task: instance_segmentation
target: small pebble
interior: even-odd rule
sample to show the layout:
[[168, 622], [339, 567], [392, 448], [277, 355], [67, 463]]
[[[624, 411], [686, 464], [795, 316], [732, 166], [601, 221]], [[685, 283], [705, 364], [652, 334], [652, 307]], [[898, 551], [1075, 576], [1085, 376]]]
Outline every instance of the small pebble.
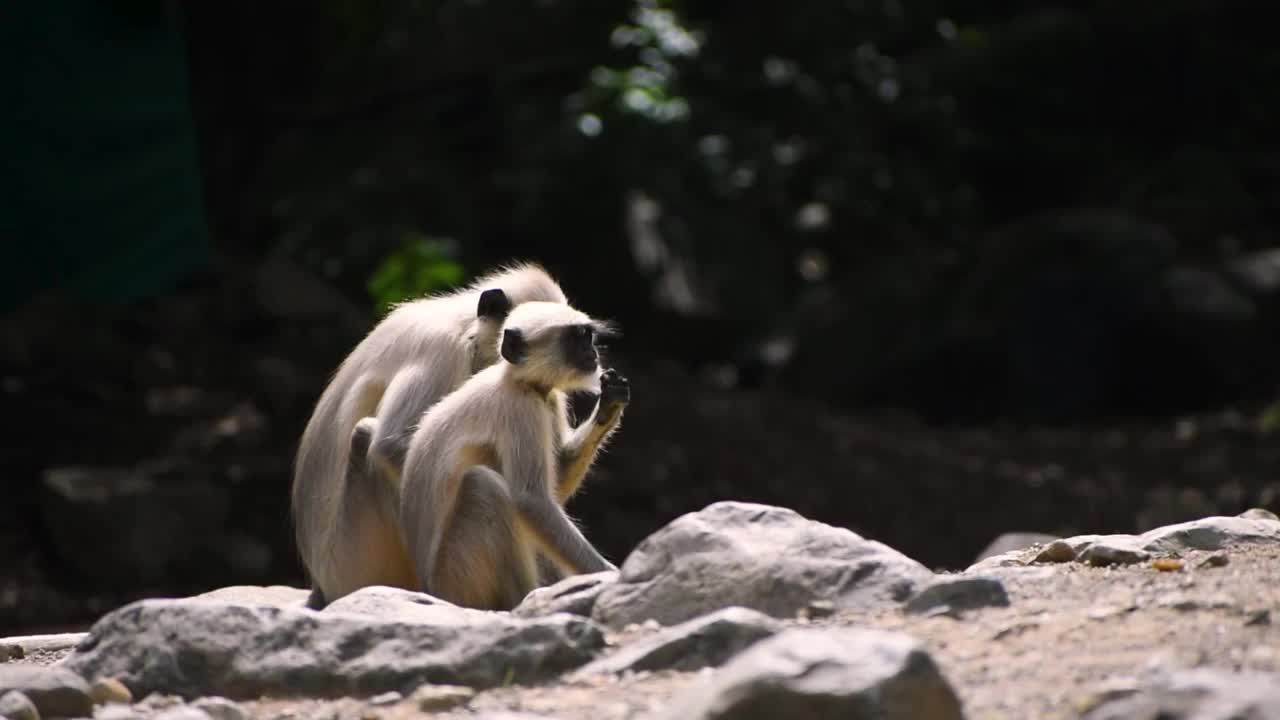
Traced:
[[1152, 567], [1158, 571], [1165, 572], [1170, 572], [1182, 570], [1184, 566], [1183, 560], [1176, 558], [1157, 558], [1152, 561]]
[[1270, 609], [1260, 609], [1247, 613], [1245, 624], [1247, 626], [1266, 626], [1271, 624]]
[[429, 712], [447, 710], [467, 703], [476, 695], [475, 690], [469, 687], [453, 685], [423, 685], [413, 691], [409, 699], [421, 712]]
[[1059, 563], [1070, 562], [1076, 560], [1076, 553], [1070, 544], [1062, 540], [1055, 540], [1047, 545], [1035, 558], [1035, 562]]
[[1116, 565], [1129, 565], [1139, 563], [1148, 559], [1149, 554], [1140, 548], [1121, 541], [1114, 544], [1104, 543], [1095, 543], [1091, 545], [1080, 554], [1079, 559], [1083, 562], [1096, 567], [1106, 567]]
[[1218, 567], [1222, 567], [1229, 564], [1229, 557], [1226, 553], [1220, 552], [1216, 552], [1206, 557], [1199, 563], [1199, 567], [1203, 568]]
[[168, 708], [182, 703], [182, 698], [175, 695], [165, 695], [153, 692], [141, 701], [140, 705], [147, 709], [151, 709], [156, 710]]
[[94, 681], [90, 688], [90, 696], [95, 706], [110, 703], [116, 703], [127, 704], [132, 702], [132, 695], [128, 688], [119, 680], [111, 677], [103, 677]]
[[393, 705], [403, 700], [403, 695], [396, 691], [389, 691], [370, 698], [369, 704], [377, 706]]
[[813, 619], [817, 619], [829, 617], [835, 614], [836, 609], [834, 603], [829, 600], [816, 600], [809, 603], [805, 609], [809, 618]]
[[9, 720], [40, 720], [40, 715], [34, 703], [24, 694], [16, 690], [12, 690], [0, 696], [0, 716]]

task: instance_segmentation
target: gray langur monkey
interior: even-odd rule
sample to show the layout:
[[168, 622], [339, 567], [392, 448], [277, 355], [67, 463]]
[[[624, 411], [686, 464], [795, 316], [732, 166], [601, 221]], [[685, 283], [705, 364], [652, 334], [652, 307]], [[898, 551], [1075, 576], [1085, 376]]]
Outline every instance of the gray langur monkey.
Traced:
[[501, 268], [456, 291], [399, 304], [373, 328], [340, 365], [320, 397], [301, 438], [295, 460], [291, 500], [296, 542], [313, 589], [308, 606], [316, 609], [363, 586], [378, 584], [412, 587], [414, 575], [404, 549], [396, 515], [396, 486], [408, 441], [423, 412], [478, 371], [498, 361], [498, 334], [509, 309], [527, 301], [568, 305], [561, 287], [539, 266], [526, 263]]
[[[410, 442], [400, 488], [400, 519], [420, 590], [466, 607], [504, 610], [516, 606], [537, 584], [537, 561], [542, 555], [571, 575], [615, 569], [584, 536], [562, 507], [579, 487], [596, 454], [618, 426], [630, 394], [628, 381], [614, 370], [600, 371], [596, 336], [612, 331], [608, 326], [565, 304], [530, 302], [514, 306], [504, 323], [499, 363], [481, 371], [426, 412]], [[571, 430], [566, 415], [566, 391], [595, 390], [600, 394], [591, 416]]]

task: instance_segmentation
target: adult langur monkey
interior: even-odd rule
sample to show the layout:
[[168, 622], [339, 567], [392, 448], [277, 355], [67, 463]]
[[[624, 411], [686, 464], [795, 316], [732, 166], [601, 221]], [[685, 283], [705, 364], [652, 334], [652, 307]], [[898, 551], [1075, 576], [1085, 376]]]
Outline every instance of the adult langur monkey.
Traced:
[[[313, 585], [307, 605], [316, 609], [362, 586], [380, 584], [413, 587], [414, 574], [407, 559], [394, 513], [387, 514], [386, 495], [397, 481], [409, 437], [424, 411], [476, 372], [498, 361], [498, 333], [510, 308], [532, 300], [568, 306], [564, 291], [540, 266], [524, 263], [501, 268], [454, 292], [403, 303], [393, 309], [348, 355], [319, 399], [301, 438], [295, 461], [292, 495], [292, 511], [299, 553]], [[370, 465], [365, 473], [363, 447], [357, 460], [350, 453], [354, 430], [362, 419]]]
[[[608, 327], [563, 303], [530, 302], [514, 306], [505, 322], [500, 347], [502, 361], [479, 372], [427, 411], [410, 441], [400, 488], [400, 520], [420, 590], [457, 604], [482, 609], [511, 609], [537, 584], [537, 558], [541, 553], [570, 575], [614, 569], [566, 515], [562, 505], [576, 492], [598, 449], [616, 429], [629, 398], [629, 381], [611, 369], [601, 374], [595, 337]], [[566, 391], [597, 390], [600, 395], [591, 416], [570, 431], [566, 415]]]

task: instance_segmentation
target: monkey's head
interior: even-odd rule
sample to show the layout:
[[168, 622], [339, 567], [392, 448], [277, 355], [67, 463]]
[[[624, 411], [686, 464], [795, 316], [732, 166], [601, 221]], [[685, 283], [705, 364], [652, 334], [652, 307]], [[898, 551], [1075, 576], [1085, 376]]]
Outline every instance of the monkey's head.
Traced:
[[534, 385], [567, 391], [576, 390], [598, 391], [600, 366], [597, 339], [616, 333], [607, 323], [594, 319], [566, 304], [549, 302], [526, 302], [518, 305], [510, 311], [504, 324], [499, 349], [501, 357], [510, 364], [513, 375], [520, 380]]

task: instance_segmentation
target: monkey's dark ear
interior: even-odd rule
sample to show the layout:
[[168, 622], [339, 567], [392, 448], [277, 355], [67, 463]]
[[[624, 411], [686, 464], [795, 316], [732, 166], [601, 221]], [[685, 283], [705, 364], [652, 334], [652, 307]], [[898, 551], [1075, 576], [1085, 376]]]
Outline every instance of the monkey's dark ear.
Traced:
[[512, 308], [512, 304], [503, 290], [499, 288], [482, 291], [478, 300], [477, 318], [500, 320], [505, 318]]
[[527, 343], [521, 331], [509, 328], [504, 330], [500, 352], [502, 357], [507, 361], [513, 364], [518, 364], [524, 360], [527, 355], [528, 350]]

